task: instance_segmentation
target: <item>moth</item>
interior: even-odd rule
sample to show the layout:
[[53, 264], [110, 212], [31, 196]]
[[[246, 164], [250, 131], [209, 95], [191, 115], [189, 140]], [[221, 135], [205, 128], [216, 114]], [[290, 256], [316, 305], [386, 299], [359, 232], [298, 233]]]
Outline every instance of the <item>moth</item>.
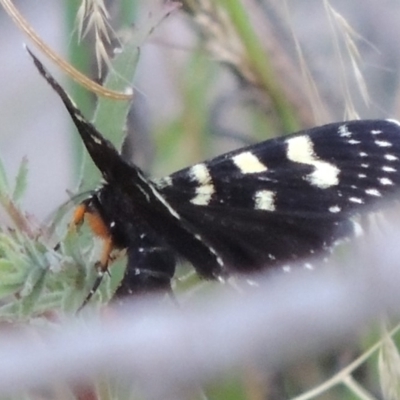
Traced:
[[66, 93], [34, 55], [30, 53], [38, 70], [63, 101], [91, 158], [103, 176], [104, 183], [77, 207], [73, 222], [79, 225], [85, 218], [95, 233], [103, 239], [104, 246], [98, 269], [98, 277], [85, 303], [98, 288], [109, 265], [111, 251], [116, 248], [127, 250], [127, 264], [125, 274], [115, 296], [146, 293], [154, 291], [169, 291], [177, 262], [182, 258], [188, 261], [202, 278], [223, 280], [233, 274], [248, 273], [276, 267], [325, 253], [341, 239], [353, 235], [355, 231], [354, 217], [374, 207], [380, 207], [382, 200], [398, 192], [400, 181], [400, 124], [393, 120], [357, 120], [324, 125], [236, 150], [178, 171], [160, 180], [152, 180], [137, 166], [123, 159], [114, 146], [85, 118]]

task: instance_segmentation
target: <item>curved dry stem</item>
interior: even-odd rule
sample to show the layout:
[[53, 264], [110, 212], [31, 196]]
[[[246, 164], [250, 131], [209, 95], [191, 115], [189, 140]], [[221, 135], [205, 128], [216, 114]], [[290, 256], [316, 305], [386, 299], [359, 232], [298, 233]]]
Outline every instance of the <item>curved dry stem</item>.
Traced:
[[100, 96], [110, 98], [117, 100], [130, 100], [132, 97], [132, 92], [130, 88], [129, 93], [123, 93], [110, 90], [98, 84], [83, 74], [53, 51], [37, 34], [27, 21], [19, 12], [10, 0], [0, 0], [0, 3], [14, 22], [34, 43], [46, 56], [54, 62], [68, 75], [74, 80], [90, 91]]
[[345, 116], [351, 119], [359, 119], [359, 116], [356, 110], [346, 74], [345, 58], [341, 49], [341, 40], [343, 41], [351, 67], [361, 95], [366, 105], [368, 106], [370, 101], [366, 84], [358, 64], [360, 57], [354, 38], [358, 38], [359, 36], [341, 14], [338, 13], [331, 5], [328, 0], [323, 1], [332, 36], [333, 47], [336, 55], [341, 76], [340, 84], [345, 102]]
[[283, 2], [285, 14], [288, 24], [289, 29], [295, 48], [306, 92], [309, 104], [312, 110], [313, 116], [316, 124], [320, 125], [330, 120], [329, 113], [321, 97], [316, 83], [313, 77], [303, 52], [302, 46], [294, 28], [294, 24], [287, 0]]

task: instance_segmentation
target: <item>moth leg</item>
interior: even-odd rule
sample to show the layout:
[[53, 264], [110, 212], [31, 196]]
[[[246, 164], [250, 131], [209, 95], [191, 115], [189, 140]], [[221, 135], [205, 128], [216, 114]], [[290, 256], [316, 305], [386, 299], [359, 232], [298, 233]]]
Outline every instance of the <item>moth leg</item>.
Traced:
[[[75, 230], [80, 227], [84, 220], [85, 213], [87, 212], [87, 206], [85, 203], [81, 203], [75, 208], [73, 216], [71, 221], [69, 224], [68, 232], [74, 231]], [[60, 249], [61, 242], [57, 242], [53, 249], [55, 251], [61, 250]]]
[[102, 282], [104, 275], [108, 272], [108, 268], [111, 257], [111, 254], [115, 246], [110, 232], [101, 216], [94, 207], [91, 207], [89, 202], [84, 202], [78, 206], [75, 211], [70, 225], [70, 229], [75, 229], [78, 227], [86, 220], [92, 232], [103, 240], [103, 246], [100, 259], [96, 264], [97, 276], [91, 289], [78, 310], [79, 311], [90, 301]]
[[69, 230], [73, 230], [80, 227], [82, 224], [84, 220], [85, 216], [88, 211], [88, 206], [85, 202], [80, 204], [75, 208], [73, 216], [71, 221], [69, 225]]
[[105, 274], [108, 273], [108, 265], [111, 257], [111, 253], [114, 247], [113, 242], [111, 236], [107, 237], [109, 238], [104, 239], [102, 252], [100, 260], [96, 265], [97, 272], [97, 276], [93, 285], [90, 291], [85, 298], [81, 306], [79, 307], [78, 312], [86, 306], [86, 305], [91, 299], [98, 289], [102, 281]]

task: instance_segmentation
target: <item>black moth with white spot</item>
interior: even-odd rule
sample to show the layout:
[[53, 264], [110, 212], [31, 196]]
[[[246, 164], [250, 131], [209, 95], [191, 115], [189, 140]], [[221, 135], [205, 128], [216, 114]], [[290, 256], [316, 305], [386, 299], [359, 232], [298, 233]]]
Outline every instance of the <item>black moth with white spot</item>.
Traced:
[[364, 210], [370, 210], [383, 198], [387, 198], [398, 190], [400, 183], [400, 124], [391, 120], [362, 120], [329, 124], [237, 150], [179, 171], [159, 181], [149, 180], [138, 167], [123, 160], [115, 148], [87, 121], [58, 84], [35, 57], [35, 63], [41, 73], [60, 96], [69, 112], [92, 159], [102, 173], [105, 183], [84, 202], [98, 214], [108, 228], [113, 247], [127, 249], [127, 270], [116, 295], [134, 294], [156, 290], [169, 290], [177, 261], [181, 257], [189, 261], [200, 276], [209, 279], [222, 279], [236, 272], [245, 273], [286, 264], [308, 256], [323, 253], [332, 247], [337, 241], [354, 233], [353, 217]]

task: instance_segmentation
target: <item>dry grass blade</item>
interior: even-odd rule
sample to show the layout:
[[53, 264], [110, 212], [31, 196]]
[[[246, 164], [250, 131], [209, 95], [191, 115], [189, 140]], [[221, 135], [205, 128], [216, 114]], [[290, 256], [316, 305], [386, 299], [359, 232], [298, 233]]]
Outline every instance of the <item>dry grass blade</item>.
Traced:
[[[229, 65], [246, 87], [256, 89], [259, 99], [258, 103], [264, 108], [266, 104], [268, 108], [274, 110], [281, 129], [288, 131], [294, 131], [299, 127], [296, 108], [288, 99], [283, 90], [265, 47], [263, 42], [255, 31], [253, 21], [244, 4], [239, 0], [212, 2], [208, 0], [185, 0], [184, 6], [199, 29], [203, 37], [204, 46], [213, 57], [222, 63]], [[272, 37], [269, 33], [262, 37]], [[266, 31], [269, 27], [265, 24]]]
[[328, 119], [328, 112], [324, 106], [323, 102], [319, 93], [317, 85], [313, 78], [310, 70], [305, 59], [301, 45], [294, 30], [294, 25], [292, 21], [291, 16], [288, 5], [287, 0], [284, 0], [284, 7], [286, 15], [290, 29], [293, 41], [295, 45], [296, 50], [299, 61], [301, 71], [310, 105], [313, 113], [314, 119], [316, 124], [320, 124], [325, 123]]
[[197, 1], [189, 2], [194, 22], [198, 25], [205, 38], [205, 44], [208, 51], [216, 60], [230, 65], [235, 68], [238, 72], [245, 80], [254, 85], [258, 85], [258, 79], [256, 75], [249, 64], [246, 60], [246, 51], [231, 22], [229, 17], [223, 8], [216, 3], [206, 0], [201, 0]]
[[[84, 37], [90, 29], [94, 29], [97, 31], [102, 33], [107, 41], [110, 41], [110, 37], [108, 31], [110, 28], [109, 23], [108, 25], [109, 14], [102, 0], [83, 0], [78, 10], [77, 15], [79, 34], [80, 38]], [[86, 20], [86, 27], [84, 30], [85, 22]]]
[[[324, 5], [329, 22], [332, 35], [333, 44], [338, 62], [340, 73], [340, 81], [345, 102], [345, 119], [355, 119], [360, 118], [355, 107], [348, 80], [346, 73], [346, 59], [352, 67], [353, 73], [361, 94], [367, 106], [369, 103], [369, 98], [366, 84], [359, 67], [360, 55], [354, 40], [360, 37], [349, 24], [342, 15], [337, 12], [331, 5], [328, 0], [324, 0]], [[346, 47], [347, 59], [342, 51], [342, 43]]]
[[[208, 0], [186, 0], [184, 3], [192, 19], [199, 29], [203, 39], [202, 43], [214, 59], [231, 67], [246, 88], [256, 89], [255, 102], [261, 105], [261, 109], [266, 109], [269, 114], [273, 108], [280, 122], [279, 129], [283, 128], [290, 132], [302, 126], [313, 126], [317, 120], [325, 122], [329, 119], [325, 110], [317, 106], [312, 110], [313, 105], [323, 104], [315, 93], [315, 86], [312, 90], [312, 79], [303, 60], [304, 79], [300, 76], [298, 66], [291, 52], [285, 45], [286, 35], [281, 35], [276, 23], [275, 12], [262, 12], [261, 6], [256, 2], [251, 2], [238, 8], [231, 2], [212, 2]], [[282, 26], [283, 17], [278, 25], [285, 33], [291, 31], [285, 22]], [[311, 102], [304, 102], [308, 89]]]
[[15, 23], [35, 44], [49, 58], [54, 62], [67, 74], [74, 80], [90, 91], [100, 96], [111, 98], [117, 100], [130, 100], [132, 97], [132, 90], [130, 89], [125, 93], [117, 92], [107, 89], [90, 79], [80, 72], [54, 52], [38, 35], [13, 4], [10, 0], [0, 0], [0, 3]]
[[359, 66], [361, 60], [361, 56], [356, 44], [355, 40], [361, 39], [360, 35], [357, 33], [343, 17], [343, 16], [333, 9], [331, 9], [332, 14], [335, 18], [338, 25], [343, 33], [345, 46], [350, 60], [353, 71], [354, 76], [363, 99], [366, 105], [370, 104], [370, 99], [366, 83]]
[[103, 0], [83, 0], [77, 12], [78, 30], [78, 35], [80, 39], [87, 35], [89, 31], [93, 30], [95, 39], [95, 51], [98, 68], [98, 75], [101, 76], [102, 72], [102, 61], [109, 67], [111, 66], [110, 58], [106, 50], [106, 45], [111, 43], [110, 32], [113, 33], [110, 25], [108, 21], [110, 17]]

